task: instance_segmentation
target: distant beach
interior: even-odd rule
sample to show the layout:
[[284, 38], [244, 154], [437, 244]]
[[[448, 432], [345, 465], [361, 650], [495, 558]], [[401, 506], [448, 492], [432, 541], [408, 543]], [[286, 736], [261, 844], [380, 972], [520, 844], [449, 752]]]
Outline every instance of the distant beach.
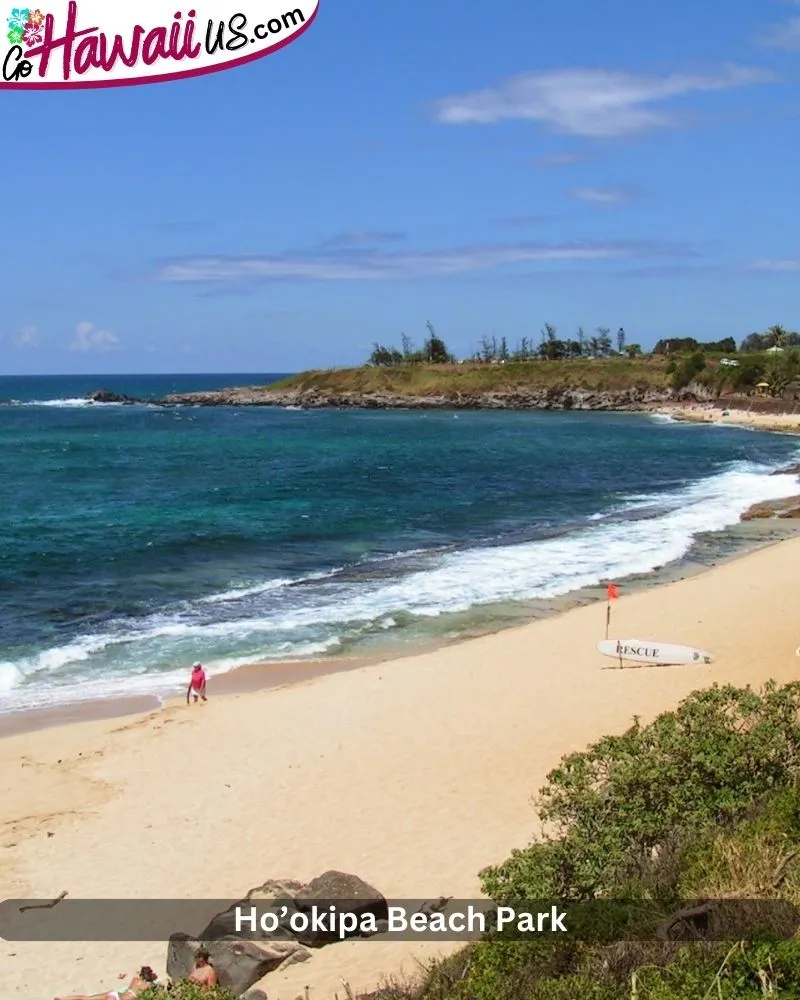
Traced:
[[729, 408], [719, 403], [715, 406], [697, 403], [695, 404], [676, 404], [672, 406], [655, 408], [655, 412], [660, 413], [673, 419], [692, 423], [709, 424], [718, 426], [739, 427], [776, 433], [800, 434], [800, 404], [792, 407], [788, 403], [786, 408], [795, 412], [762, 412], [737, 406]]

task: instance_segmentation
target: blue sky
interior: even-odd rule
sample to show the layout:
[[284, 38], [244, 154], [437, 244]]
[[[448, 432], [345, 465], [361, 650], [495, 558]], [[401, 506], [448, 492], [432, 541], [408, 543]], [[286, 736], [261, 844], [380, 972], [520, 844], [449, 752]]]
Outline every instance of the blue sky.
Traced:
[[470, 353], [482, 336], [536, 337], [546, 321], [563, 333], [624, 325], [629, 339], [650, 347], [660, 336], [737, 337], [775, 323], [800, 328], [800, 228], [797, 207], [800, 106], [800, 2], [681, 0], [657, 7], [620, 0], [530, 2], [323, 0], [311, 29], [283, 50], [247, 66], [174, 83], [82, 92], [1, 92], [8, 130], [0, 174], [6, 192], [1, 260], [7, 291], [0, 321], [0, 372], [8, 374], [134, 372], [284, 371], [361, 362], [375, 341], [399, 343], [402, 332], [421, 342], [429, 319], [458, 355]]

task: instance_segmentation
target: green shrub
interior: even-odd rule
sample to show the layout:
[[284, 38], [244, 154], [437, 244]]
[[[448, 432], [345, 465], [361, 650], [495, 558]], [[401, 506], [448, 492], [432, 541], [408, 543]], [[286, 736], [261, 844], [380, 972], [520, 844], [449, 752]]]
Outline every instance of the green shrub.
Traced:
[[493, 940], [472, 945], [443, 962], [437, 962], [420, 982], [385, 988], [369, 995], [369, 1000], [633, 1000], [764, 1000], [796, 1000], [800, 994], [800, 944], [797, 940], [779, 941], [765, 938], [712, 946], [699, 944], [685, 945], [666, 953], [662, 947], [640, 947], [637, 962], [616, 967], [608, 952], [595, 948], [564, 950], [563, 943], [554, 950], [562, 952], [561, 968], [554, 968], [552, 960], [542, 966], [542, 948], [533, 941], [518, 942], [513, 948]]
[[682, 359], [673, 370], [671, 376], [671, 384], [674, 389], [678, 390], [687, 387], [705, 369], [706, 365], [705, 355], [701, 351], [696, 351], [688, 357]]
[[644, 967], [635, 972], [639, 1000], [701, 1000], [706, 997], [716, 1000], [762, 1000], [766, 997], [795, 1000], [800, 979], [800, 943], [796, 941], [757, 941], [749, 943], [741, 942], [710, 953], [698, 953], [697, 949], [686, 949], [666, 967], [658, 969]]
[[753, 899], [783, 898], [796, 906], [800, 901], [800, 792], [796, 787], [767, 797], [742, 823], [731, 829], [719, 829], [695, 838], [683, 853], [679, 891], [683, 898], [699, 898], [708, 895], [715, 898], [742, 897]]
[[180, 981], [171, 985], [167, 991], [164, 987], [154, 986], [139, 994], [137, 1000], [185, 1000], [239, 1000], [237, 995], [222, 987], [210, 987], [186, 981]]
[[[699, 691], [646, 727], [636, 723], [623, 735], [603, 738], [584, 752], [565, 757], [540, 794], [540, 813], [553, 832], [547, 839], [512, 855], [504, 864], [481, 872], [485, 891], [495, 899], [561, 900], [656, 897], [664, 888], [678, 898], [784, 899], [800, 903], [800, 792], [795, 779], [800, 757], [800, 683], [779, 687], [770, 682], [760, 693], [728, 686]], [[493, 934], [430, 967], [420, 981], [370, 994], [371, 1000], [764, 1000], [800, 1000], [800, 941], [749, 932], [750, 941], [722, 944], [700, 941], [689, 944], [651, 940], [631, 941], [622, 927], [615, 943], [550, 937], [513, 939]], [[796, 921], [781, 931], [792, 933]]]
[[800, 757], [800, 683], [778, 688], [770, 682], [759, 695], [749, 689], [716, 686], [689, 696], [676, 711], [663, 714], [647, 727], [636, 723], [623, 735], [606, 737], [583, 752], [569, 755], [548, 776], [548, 784], [540, 791], [539, 814], [554, 832], [549, 838], [516, 852], [503, 864], [481, 871], [484, 892], [497, 900], [529, 899], [577, 901], [606, 896], [630, 896], [638, 880], [648, 888], [670, 892], [668, 860], [687, 835], [741, 818], [768, 790], [790, 786]]

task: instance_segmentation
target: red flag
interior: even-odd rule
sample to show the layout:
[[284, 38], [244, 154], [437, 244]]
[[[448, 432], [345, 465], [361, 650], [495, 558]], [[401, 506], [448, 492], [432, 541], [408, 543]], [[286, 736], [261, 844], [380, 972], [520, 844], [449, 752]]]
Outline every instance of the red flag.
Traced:
[[619, 595], [618, 588], [616, 584], [609, 584], [607, 587], [607, 596], [609, 601], [617, 599]]

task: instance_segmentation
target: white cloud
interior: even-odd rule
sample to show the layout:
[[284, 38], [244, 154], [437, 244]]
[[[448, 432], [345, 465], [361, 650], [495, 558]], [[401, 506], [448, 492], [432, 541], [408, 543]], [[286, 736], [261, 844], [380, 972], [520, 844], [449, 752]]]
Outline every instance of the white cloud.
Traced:
[[530, 120], [544, 123], [562, 132], [594, 138], [625, 136], [653, 129], [675, 126], [680, 122], [674, 116], [653, 106], [671, 99], [701, 92], [720, 91], [770, 80], [772, 75], [760, 69], [730, 65], [710, 75], [676, 73], [665, 76], [649, 76], [603, 70], [575, 69], [524, 73], [504, 81], [496, 87], [443, 98], [435, 104], [435, 119], [444, 124], [489, 124], [505, 120]]
[[[760, 38], [760, 43], [766, 47], [795, 51], [800, 51], [800, 16], [794, 16], [783, 22], [771, 24]], [[792, 6], [800, 6], [800, 0], [787, 0]]]
[[796, 51], [800, 51], [800, 17], [794, 17], [784, 23], [771, 26], [762, 37], [761, 42], [765, 47]]
[[39, 342], [37, 326], [26, 326], [10, 338], [14, 347], [18, 348], [37, 347]]
[[109, 350], [119, 343], [119, 339], [113, 332], [97, 329], [91, 322], [83, 321], [76, 326], [74, 339], [70, 346], [71, 350], [84, 352]]
[[777, 272], [800, 272], [800, 258], [794, 259], [785, 259], [761, 260], [753, 262], [749, 266], [750, 270], [768, 271]]
[[581, 187], [570, 190], [571, 196], [580, 200], [601, 204], [617, 204], [629, 201], [634, 197], [634, 193], [632, 189], [628, 188], [605, 188]]
[[408, 252], [386, 252], [375, 250], [294, 251], [272, 256], [237, 256], [190, 257], [164, 262], [154, 275], [158, 280], [175, 283], [228, 284], [283, 280], [386, 280], [458, 275], [527, 262], [578, 262], [623, 259], [641, 259], [692, 256], [691, 252], [683, 248], [655, 242], [585, 242], [557, 244], [520, 242], [466, 246], [443, 250]]

